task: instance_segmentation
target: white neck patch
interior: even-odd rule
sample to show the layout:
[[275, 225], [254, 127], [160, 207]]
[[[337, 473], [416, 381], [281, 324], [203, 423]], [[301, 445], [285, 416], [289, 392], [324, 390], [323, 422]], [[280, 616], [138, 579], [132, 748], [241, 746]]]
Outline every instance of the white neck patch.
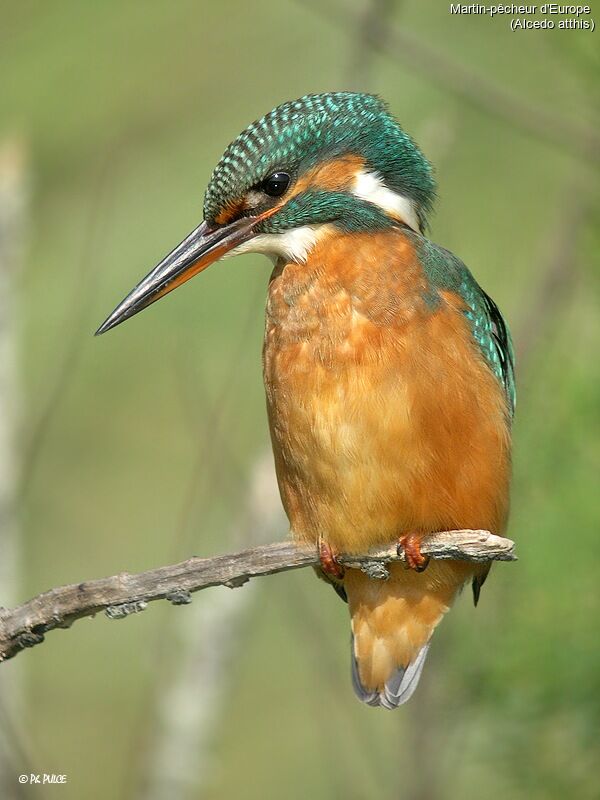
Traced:
[[383, 180], [377, 173], [359, 170], [356, 174], [352, 191], [356, 196], [377, 206], [386, 212], [398, 218], [416, 232], [420, 232], [419, 222], [413, 201], [406, 197], [393, 191], [386, 187]]
[[308, 225], [289, 230], [279, 234], [260, 234], [233, 249], [228, 256], [246, 253], [260, 253], [266, 255], [275, 261], [279, 258], [285, 259], [289, 262], [304, 263], [311, 251], [317, 243], [331, 228], [326, 224], [319, 225]]

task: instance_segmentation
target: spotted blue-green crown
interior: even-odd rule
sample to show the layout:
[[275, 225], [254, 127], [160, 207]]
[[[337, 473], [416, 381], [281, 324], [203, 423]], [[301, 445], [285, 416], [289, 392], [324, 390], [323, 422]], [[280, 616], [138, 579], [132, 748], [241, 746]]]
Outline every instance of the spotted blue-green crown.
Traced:
[[204, 219], [213, 220], [227, 203], [233, 201], [274, 172], [282, 169], [296, 177], [318, 162], [349, 153], [364, 156], [369, 168], [379, 173], [387, 187], [412, 199], [423, 222], [434, 200], [435, 185], [430, 164], [410, 137], [390, 114], [384, 102], [376, 96], [362, 93], [337, 92], [305, 96], [295, 101], [282, 104], [245, 129], [228, 147], [215, 168], [204, 198]]

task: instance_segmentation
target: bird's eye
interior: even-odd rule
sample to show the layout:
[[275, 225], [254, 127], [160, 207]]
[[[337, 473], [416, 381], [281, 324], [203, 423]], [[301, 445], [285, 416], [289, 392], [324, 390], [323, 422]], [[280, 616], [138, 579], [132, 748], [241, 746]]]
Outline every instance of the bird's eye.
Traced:
[[275, 172], [263, 181], [261, 185], [261, 190], [270, 197], [279, 197], [285, 192], [289, 185], [290, 181], [290, 175], [284, 172]]

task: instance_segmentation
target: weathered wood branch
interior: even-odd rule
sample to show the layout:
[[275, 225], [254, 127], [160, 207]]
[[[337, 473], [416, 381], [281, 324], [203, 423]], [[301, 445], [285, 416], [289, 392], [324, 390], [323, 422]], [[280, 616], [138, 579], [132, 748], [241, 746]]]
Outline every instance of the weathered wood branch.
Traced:
[[[135, 574], [126, 573], [51, 589], [12, 609], [0, 608], [0, 662], [9, 659], [24, 649], [41, 643], [48, 631], [58, 628], [67, 628], [77, 620], [104, 611], [109, 618], [116, 619], [144, 610], [149, 602], [165, 598], [177, 606], [191, 602], [191, 593], [213, 586], [222, 585], [232, 588], [240, 587], [251, 578], [319, 564], [318, 554], [315, 548], [284, 541], [236, 553], [208, 558], [191, 558], [182, 562]], [[509, 561], [516, 559], [513, 541], [480, 530], [459, 530], [436, 533], [425, 538], [421, 546], [423, 554], [436, 559], [453, 559], [478, 562], [494, 560]], [[392, 547], [362, 555], [341, 555], [338, 560], [346, 567], [359, 568], [374, 578], [386, 579], [388, 574], [385, 564], [395, 561], [404, 561], [404, 554]]]

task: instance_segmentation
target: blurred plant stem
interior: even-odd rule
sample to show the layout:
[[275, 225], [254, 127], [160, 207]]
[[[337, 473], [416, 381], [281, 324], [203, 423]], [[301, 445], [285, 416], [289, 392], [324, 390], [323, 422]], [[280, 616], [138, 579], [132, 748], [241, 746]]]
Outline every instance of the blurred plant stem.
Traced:
[[[246, 469], [240, 464], [231, 440], [225, 433], [228, 407], [235, 395], [235, 387], [241, 371], [246, 363], [245, 354], [249, 334], [256, 312], [260, 307], [264, 290], [258, 282], [254, 294], [250, 299], [240, 337], [231, 355], [230, 365], [213, 400], [203, 408], [202, 403], [208, 395], [210, 384], [200, 372], [200, 380], [192, 386], [191, 377], [197, 372], [199, 366], [189, 362], [185, 357], [186, 349], [184, 342], [178, 341], [173, 353], [173, 363], [187, 427], [195, 444], [196, 450], [195, 460], [189, 478], [172, 540], [173, 558], [183, 557], [194, 545], [198, 527], [194, 523], [200, 513], [205, 514], [207, 503], [212, 493], [238, 492], [244, 481]], [[206, 465], [210, 463], [210, 469], [206, 472]]]
[[303, 0], [303, 4], [323, 17], [331, 20], [343, 30], [360, 29], [362, 39], [374, 52], [383, 54], [398, 62], [404, 62], [410, 70], [423, 76], [426, 80], [455, 95], [467, 104], [539, 140], [544, 141], [564, 152], [580, 157], [582, 152], [589, 153], [592, 161], [597, 163], [600, 153], [600, 138], [595, 128], [572, 118], [560, 116], [550, 109], [535, 104], [450, 56], [404, 29], [390, 25], [373, 24], [365, 25], [362, 16], [336, 0], [317, 3], [313, 0]]
[[[258, 583], [247, 585], [242, 593], [222, 588], [195, 602], [188, 612], [178, 616], [175, 633], [169, 636], [176, 643], [177, 659], [168, 665], [169, 672], [156, 682], [154, 737], [147, 744], [142, 772], [143, 781], [138, 793], [140, 800], [183, 800], [204, 796], [213, 780], [216, 765], [213, 756], [213, 745], [227, 701], [232, 669], [237, 663], [236, 649], [245, 639], [240, 629], [258, 591]], [[264, 453], [257, 458], [252, 469], [245, 503], [228, 539], [231, 546], [262, 543], [279, 533], [285, 526], [274, 471], [272, 453]]]
[[[393, 783], [390, 767], [381, 751], [374, 742], [370, 731], [354, 724], [351, 704], [356, 703], [349, 681], [344, 684], [340, 679], [340, 675], [349, 675], [350, 646], [343, 663], [339, 663], [332, 642], [332, 638], [315, 601], [321, 598], [321, 591], [309, 590], [310, 584], [290, 582], [280, 604], [290, 613], [303, 650], [310, 654], [314, 673], [313, 680], [318, 680], [327, 686], [327, 695], [330, 700], [325, 706], [319, 696], [315, 697], [319, 718], [316, 732], [323, 738], [322, 749], [325, 760], [325, 776], [332, 783], [331, 790], [333, 797], [362, 797], [367, 783], [373, 786], [382, 800], [387, 798], [386, 787]], [[335, 732], [340, 727], [349, 735], [337, 738]], [[331, 769], [332, 764], [343, 765], [343, 768]], [[336, 602], [332, 594], [330, 600]]]
[[[19, 471], [16, 443], [21, 399], [18, 341], [18, 315], [17, 278], [23, 265], [29, 214], [29, 188], [26, 152], [22, 140], [16, 139], [0, 142], [0, 605], [11, 605], [17, 600], [21, 570], [20, 538], [15, 494]], [[19, 749], [24, 745], [23, 733], [17, 728], [16, 720], [22, 717], [23, 697], [19, 671], [11, 670], [0, 676], [0, 796], [7, 799], [24, 796], [24, 791], [16, 780], [17, 774], [25, 769], [28, 759]]]
[[570, 176], [564, 190], [559, 196], [559, 204], [543, 242], [542, 268], [536, 271], [539, 277], [514, 329], [517, 374], [520, 381], [526, 380], [538, 349], [555, 326], [558, 313], [567, 309], [581, 272], [578, 265], [578, 255], [582, 237], [597, 198], [596, 187], [591, 178], [584, 179], [576, 169], [575, 176]]
[[375, 57], [375, 52], [371, 41], [384, 39], [386, 35], [386, 28], [393, 13], [399, 7], [399, 0], [367, 0], [362, 13], [356, 14], [356, 26], [355, 43], [350, 52], [350, 61], [347, 73], [348, 87], [358, 91], [373, 91], [373, 82], [372, 76]]
[[65, 322], [64, 349], [57, 364], [50, 389], [42, 400], [35, 419], [28, 429], [28, 437], [23, 446], [22, 466], [16, 488], [16, 498], [18, 503], [22, 502], [32, 482], [39, 454], [49, 431], [53, 418], [67, 388], [71, 377], [76, 370], [85, 338], [82, 333], [90, 301], [94, 294], [98, 272], [96, 267], [102, 251], [102, 234], [111, 186], [110, 177], [114, 175], [120, 157], [116, 148], [108, 146], [99, 162], [96, 189], [92, 195], [89, 220], [84, 232], [81, 262], [85, 267], [79, 272], [79, 279], [74, 288], [71, 301], [68, 305], [69, 316]]

